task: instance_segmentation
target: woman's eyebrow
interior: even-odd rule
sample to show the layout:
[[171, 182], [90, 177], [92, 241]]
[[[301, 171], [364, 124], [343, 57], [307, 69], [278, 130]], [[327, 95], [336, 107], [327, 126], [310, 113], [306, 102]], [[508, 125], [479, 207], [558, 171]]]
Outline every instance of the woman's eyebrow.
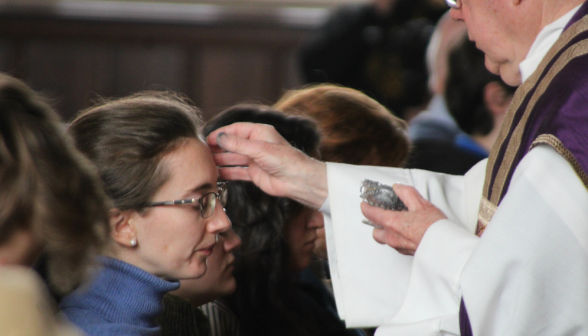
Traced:
[[185, 193], [183, 197], [187, 197], [192, 194], [201, 192], [205, 190], [209, 190], [213, 188], [213, 185], [209, 183], [205, 183], [190, 189]]

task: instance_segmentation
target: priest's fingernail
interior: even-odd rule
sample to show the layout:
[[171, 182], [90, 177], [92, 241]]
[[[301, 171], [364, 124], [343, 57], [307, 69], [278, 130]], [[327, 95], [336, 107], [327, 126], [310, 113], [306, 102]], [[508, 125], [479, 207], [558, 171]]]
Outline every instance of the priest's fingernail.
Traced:
[[222, 147], [222, 144], [221, 143], [223, 138], [226, 138], [227, 134], [224, 132], [222, 132], [217, 135], [217, 144]]
[[362, 223], [373, 227], [378, 229], [382, 229], [383, 227], [379, 225], [373, 223], [366, 219], [364, 219], [363, 218]]

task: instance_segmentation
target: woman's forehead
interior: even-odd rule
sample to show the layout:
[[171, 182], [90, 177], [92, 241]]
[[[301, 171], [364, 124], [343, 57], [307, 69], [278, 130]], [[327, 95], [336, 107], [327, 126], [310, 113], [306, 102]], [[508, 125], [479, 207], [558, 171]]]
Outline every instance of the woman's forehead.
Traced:
[[162, 188], [167, 187], [172, 189], [176, 193], [180, 191], [189, 192], [208, 191], [215, 188], [218, 178], [218, 171], [209, 148], [202, 141], [195, 139], [190, 139], [184, 144], [168, 154], [161, 161], [166, 167], [169, 178], [167, 182]]

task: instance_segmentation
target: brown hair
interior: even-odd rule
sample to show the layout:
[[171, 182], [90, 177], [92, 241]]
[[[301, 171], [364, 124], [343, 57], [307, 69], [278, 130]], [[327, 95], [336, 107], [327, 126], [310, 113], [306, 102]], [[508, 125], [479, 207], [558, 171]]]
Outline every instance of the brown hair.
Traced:
[[48, 279], [50, 287], [60, 293], [66, 293], [80, 283], [95, 255], [104, 245], [108, 231], [107, 202], [93, 167], [73, 146], [58, 117], [33, 91], [20, 81], [0, 73], [0, 243], [6, 243], [17, 230], [29, 230], [41, 240], [48, 259]]
[[174, 93], [149, 91], [114, 100], [103, 100], [96, 106], [81, 112], [72, 123], [69, 129], [76, 143], [77, 148], [89, 158], [97, 168], [107, 194], [113, 202], [113, 206], [121, 210], [133, 209], [140, 212], [149, 201], [170, 176], [162, 162], [163, 156], [177, 148], [189, 138], [201, 139], [200, 128], [202, 123], [200, 111], [189, 103], [187, 99]]
[[288, 92], [273, 106], [289, 114], [307, 116], [315, 121], [322, 133], [322, 137], [320, 146], [321, 158], [326, 161], [353, 164], [397, 167], [403, 165], [408, 155], [409, 149], [409, 141], [406, 134], [406, 123], [393, 115], [383, 106], [359, 91], [353, 89], [332, 85], [318, 85]]

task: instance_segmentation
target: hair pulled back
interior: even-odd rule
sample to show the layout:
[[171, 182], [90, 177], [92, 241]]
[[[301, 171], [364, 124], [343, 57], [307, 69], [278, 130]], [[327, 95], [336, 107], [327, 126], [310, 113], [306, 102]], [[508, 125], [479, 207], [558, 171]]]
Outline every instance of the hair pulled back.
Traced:
[[189, 138], [201, 139], [200, 128], [202, 121], [200, 111], [189, 103], [186, 98], [173, 93], [147, 91], [123, 98], [101, 102], [96, 106], [81, 112], [73, 121], [69, 129], [76, 143], [76, 147], [90, 159], [97, 168], [107, 195], [112, 201], [114, 207], [120, 210], [134, 209], [140, 211], [151, 199], [156, 192], [169, 178], [169, 174], [162, 163], [162, 157], [179, 147]]

